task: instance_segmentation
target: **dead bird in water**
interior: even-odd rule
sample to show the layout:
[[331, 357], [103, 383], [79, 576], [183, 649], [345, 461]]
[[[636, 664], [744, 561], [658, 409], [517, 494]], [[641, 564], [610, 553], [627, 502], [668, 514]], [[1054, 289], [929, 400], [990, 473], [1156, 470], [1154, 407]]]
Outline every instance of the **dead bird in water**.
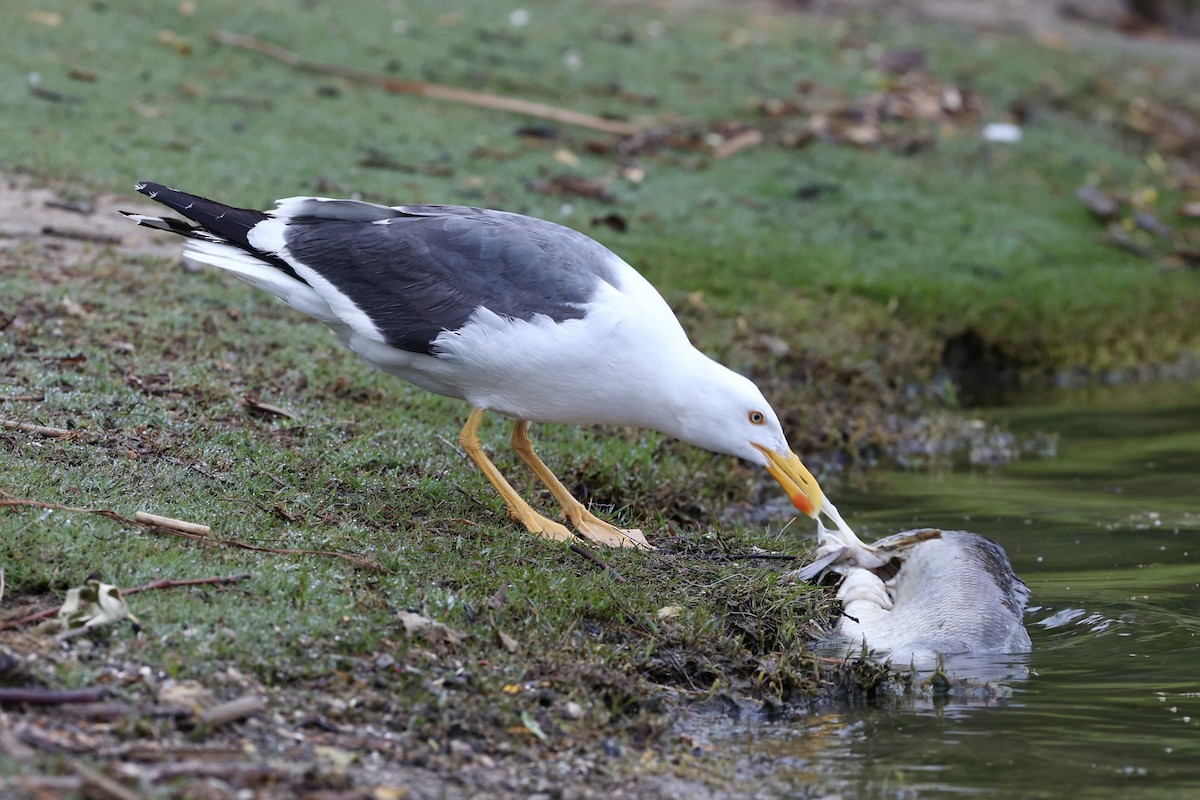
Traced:
[[1003, 549], [994, 541], [970, 532], [923, 529], [901, 532], [864, 547], [856, 547], [834, 532], [823, 532], [816, 559], [812, 563], [783, 577], [812, 581], [827, 572], [844, 576], [836, 594], [844, 609], [836, 631], [851, 644], [887, 653], [893, 663], [926, 660], [940, 655], [1029, 652], [1032, 644], [1022, 621], [1030, 593], [1025, 583], [1015, 574]]

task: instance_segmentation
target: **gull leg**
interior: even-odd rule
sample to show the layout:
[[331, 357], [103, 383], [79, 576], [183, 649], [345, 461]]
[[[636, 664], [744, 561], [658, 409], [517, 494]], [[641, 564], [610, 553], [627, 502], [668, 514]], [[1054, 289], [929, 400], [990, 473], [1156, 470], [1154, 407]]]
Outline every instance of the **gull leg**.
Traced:
[[478, 433], [483, 418], [484, 410], [474, 407], [459, 435], [459, 443], [467, 454], [504, 499], [508, 507], [509, 517], [523, 524], [530, 532], [554, 541], [572, 541], [575, 537], [568, 528], [537, 513], [511, 486], [484, 452]]
[[528, 437], [529, 421], [519, 420], [514, 423], [512, 438], [512, 446], [521, 459], [549, 489], [562, 508], [564, 513], [581, 536], [591, 542], [614, 547], [639, 547], [645, 549], [653, 549], [640, 530], [617, 528], [593, 515], [577, 500], [570, 493], [536, 454]]

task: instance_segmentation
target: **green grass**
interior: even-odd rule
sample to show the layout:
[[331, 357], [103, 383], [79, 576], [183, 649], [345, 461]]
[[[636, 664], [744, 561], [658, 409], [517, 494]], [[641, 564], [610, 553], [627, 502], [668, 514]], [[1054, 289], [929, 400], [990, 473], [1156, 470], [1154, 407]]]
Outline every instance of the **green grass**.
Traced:
[[[432, 397], [361, 365], [318, 326], [220, 274], [194, 273], [111, 249], [95, 249], [76, 267], [43, 263], [55, 253], [31, 246], [5, 253], [4, 267], [28, 266], [6, 284], [13, 302], [4, 351], [6, 415], [72, 428], [76, 436], [55, 441], [9, 431], [0, 432], [1, 495], [116, 512], [127, 519], [142, 510], [212, 525], [212, 540], [235, 540], [259, 547], [345, 552], [380, 565], [373, 571], [334, 556], [267, 553], [182, 539], [81, 511], [7, 508], [0, 514], [0, 563], [6, 571], [6, 616], [53, 602], [92, 573], [125, 588], [157, 580], [250, 574], [235, 587], [168, 590], [136, 595], [129, 603], [146, 628], [137, 640], [124, 627], [102, 637], [103, 646], [24, 667], [40, 680], [62, 688], [95, 685], [113, 663], [147, 664], [167, 678], [203, 681], [229, 666], [253, 676], [283, 709], [299, 710], [345, 697], [342, 679], [402, 710], [415, 747], [439, 749], [465, 729], [496, 748], [521, 739], [522, 714], [533, 713], [554, 735], [554, 751], [610, 735], [646, 747], [668, 734], [664, 690], [694, 697], [733, 689], [797, 701], [816, 689], [815, 668], [802, 649], [824, 596], [776, 583], [779, 563], [724, 559], [725, 553], [758, 547], [798, 548], [791, 532], [687, 526], [688, 514], [709, 517], [729, 493], [747, 494], [753, 472], [696, 452], [667, 457], [661, 437], [631, 432], [551, 429], [538, 440], [569, 486], [619, 523], [644, 526], [661, 551], [599, 553], [625, 583], [564, 546], [535, 540], [506, 519], [502, 502], [451, 442], [467, 408], [460, 403]], [[409, 608], [468, 634], [466, 642], [449, 650], [406, 637], [396, 615]], [[548, 501], [507, 451], [507, 427], [496, 423], [484, 435], [518, 488], [549, 509]], [[288, 410], [296, 419], [255, 418], [236, 402], [247, 391]], [[553, 706], [505, 686], [531, 684], [560, 698]], [[576, 725], [559, 719], [564, 703], [576, 702], [588, 713]], [[686, 529], [673, 536], [658, 514], [660, 501]], [[63, 312], [66, 296], [86, 298], [82, 317]], [[453, 706], [445, 708], [444, 680], [461, 687]], [[1, 644], [26, 653], [32, 640], [6, 638]], [[500, 645], [499, 631], [520, 644], [513, 654]], [[677, 605], [678, 616], [660, 620], [658, 609]], [[381, 724], [376, 712], [362, 711], [362, 721]]]
[[[389, 202], [459, 202], [529, 211], [589, 230], [643, 269], [674, 301], [698, 288], [726, 314], [761, 308], [779, 312], [805, 347], [825, 347], [808, 307], [831, 291], [888, 306], [915, 335], [950, 336], [971, 327], [1019, 363], [1036, 368], [1109, 368], [1171, 361], [1195, 349], [1196, 275], [1166, 270], [1098, 241], [1099, 230], [1073, 196], [1077, 187], [1095, 180], [1116, 191], [1151, 185], [1160, 191], [1159, 213], [1169, 222], [1178, 193], [1121, 125], [1133, 100], [1145, 95], [1195, 114], [1188, 66], [1096, 49], [1055, 49], [1019, 38], [972, 33], [945, 26], [904, 27], [885, 20], [830, 20], [714, 9], [688, 13], [629, 7], [616, 16], [587, 3], [529, 4], [529, 24], [514, 29], [505, 11], [485, 2], [405, 5], [401, 15], [385, 4], [364, 5], [348, 16], [323, 3], [198, 4], [188, 17], [167, 3], [40, 3], [15, 4], [1, 60], [15, 77], [4, 84], [3, 167], [126, 191], [135, 179], [150, 178], [235, 202], [264, 207], [276, 198], [307, 191], [359, 193]], [[634, 120], [763, 122], [755, 108], [766, 99], [804, 100], [796, 86], [807, 82], [828, 96], [860, 97], [889, 85], [871, 66], [871, 54], [898, 47], [921, 47], [935, 76], [983, 96], [982, 121], [1001, 119], [1013, 103], [1033, 109], [1023, 142], [1011, 147], [984, 144], [974, 122], [936, 132], [936, 145], [908, 157], [819, 143], [798, 151], [763, 145], [723, 161], [668, 148], [640, 159], [648, 177], [638, 184], [617, 176], [616, 158], [587, 152], [597, 134], [565, 128], [558, 142], [521, 141], [513, 132], [527, 120], [290, 71], [276, 62], [211, 42], [211, 32], [223, 28], [264, 37], [318, 61], [501, 93]], [[605, 178], [632, 228], [625, 236], [589, 224], [604, 208], [595, 201], [547, 196], [529, 188], [541, 175], [567, 170], [552, 155], [564, 147], [578, 155], [580, 175]], [[16, 76], [37, 72], [45, 87], [82, 101], [59, 104], [34, 97]], [[369, 169], [358, 163], [373, 150], [385, 153], [407, 170]], [[812, 203], [796, 199], [796, 189], [816, 182], [839, 187]], [[32, 21], [28, 10], [61, 12], [57, 27]], [[95, 82], [70, 81], [71, 68], [95, 72]]]
[[[385, 202], [454, 202], [515, 209], [571, 224], [607, 242], [660, 286], [703, 348], [759, 379], [782, 414], [794, 444], [823, 478], [843, 459], [887, 449], [901, 417], [924, 407], [907, 390], [933, 376], [944, 338], [970, 328], [1027, 367], [1100, 369], [1176, 359], [1198, 345], [1196, 273], [1165, 270], [1102, 243], [1073, 192], [1088, 180], [1116, 188], [1156, 186], [1164, 216], [1180, 194], [1117, 124], [1096, 119], [1149, 87], [1167, 102], [1186, 84], [1177, 65], [1105, 52], [1067, 51], [949, 28], [706, 9], [688, 13], [587, 3], [528, 3], [529, 25], [510, 27], [506, 9], [487, 2], [404, 3], [402, 26], [391, 4], [202, 2], [186, 17], [177, 3], [15, 1], [1, 35], [0, 171], [27, 173], [83, 197], [153, 179], [227, 201], [262, 207], [295, 193], [356, 194]], [[415, 748], [442, 746], [462, 727], [502, 750], [525, 711], [538, 714], [559, 752], [612, 735], [641, 747], [670, 735], [662, 698], [738, 692], [798, 702], [817, 689], [819, 668], [802, 653], [825, 597], [776, 583], [781, 563], [722, 559], [753, 546], [799, 552], [802, 533], [715, 524], [727, 507], [777, 492], [758, 471], [639, 431], [537, 430], [538, 449], [571, 489], [619, 524], [642, 526], [661, 551], [601, 553], [627, 584], [566, 548], [534, 540], [505, 519], [503, 504], [452, 443], [467, 409], [368, 370], [316, 325], [233, 279], [116, 249], [91, 248], [77, 263], [36, 241], [0, 251], [0, 414], [79, 432], [60, 441], [0, 430], [0, 491], [45, 502], [135, 514], [139, 509], [213, 525], [214, 536], [269, 547], [340, 551], [370, 557], [386, 570], [376, 573], [328, 556], [288, 556], [197, 544], [80, 512], [4, 509], [0, 514], [0, 565], [6, 570], [6, 607], [50, 602], [94, 572], [123, 587], [169, 578], [250, 573], [236, 588], [146, 592], [130, 602], [148, 630], [139, 641], [115, 632], [101, 653], [50, 660], [38, 676], [59, 685], [89, 685], [122, 659], [193, 679], [230, 664], [286, 695], [293, 708], [344, 683], [400, 706]], [[1014, 101], [1036, 101], [1024, 141], [1012, 148], [982, 144], [973, 123], [937, 130], [933, 146], [907, 156], [824, 142], [786, 150], [756, 108], [763, 99], [797, 100], [801, 81], [852, 98], [880, 89], [884, 79], [866, 66], [873, 49], [922, 46], [936, 75], [982, 93], [992, 120]], [[528, 120], [304, 75], [209, 39], [217, 28], [262, 36], [309, 58], [652, 122], [677, 120], [687, 131], [730, 119], [768, 128], [768, 141], [725, 160], [672, 146], [637, 156], [646, 180], [622, 178], [620, 156], [587, 147], [605, 136], [566, 128], [554, 142], [514, 135]], [[405, 638], [395, 615], [412, 608], [470, 635], [450, 653]], [[565, 170], [608, 182], [616, 203], [539, 194], [533, 182]], [[585, 720], [567, 724], [507, 684], [538, 681], [588, 710]], [[507, 429], [494, 419], [484, 438], [522, 493], [548, 503], [507, 450]], [[236, 400], [246, 392], [288, 410], [296, 419], [254, 418]], [[79, 101], [59, 103], [30, 94], [25, 75]], [[410, 168], [380, 171], [358, 163], [377, 149]], [[629, 221], [627, 234], [591, 224], [610, 210]], [[800, 186], [836, 186], [813, 201], [797, 198]], [[497, 630], [521, 643], [517, 654], [500, 646]], [[574, 169], [555, 159], [563, 148], [581, 159]], [[84, 306], [82, 317], [64, 311], [65, 297]], [[95, 81], [71, 80], [71, 69], [94, 72]], [[60, 13], [50, 26], [30, 12]], [[764, 335], [789, 347], [776, 356]]]

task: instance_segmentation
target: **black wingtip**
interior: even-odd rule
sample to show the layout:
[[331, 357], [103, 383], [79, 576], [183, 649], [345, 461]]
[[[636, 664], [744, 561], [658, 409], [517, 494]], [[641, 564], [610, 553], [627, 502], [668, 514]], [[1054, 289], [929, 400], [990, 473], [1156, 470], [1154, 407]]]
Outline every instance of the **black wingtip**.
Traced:
[[159, 192], [164, 190], [168, 190], [168, 187], [151, 181], [140, 181], [135, 184], [135, 191], [152, 198]]

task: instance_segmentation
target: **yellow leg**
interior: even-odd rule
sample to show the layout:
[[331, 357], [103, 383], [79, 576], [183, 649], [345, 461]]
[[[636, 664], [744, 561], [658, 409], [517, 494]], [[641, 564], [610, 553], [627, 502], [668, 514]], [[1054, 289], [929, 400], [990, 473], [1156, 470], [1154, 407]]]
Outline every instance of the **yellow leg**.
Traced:
[[634, 529], [629, 530], [617, 528], [591, 514], [580, 502], [575, 499], [536, 454], [528, 437], [529, 421], [519, 420], [513, 425], [512, 446], [521, 459], [549, 489], [562, 508], [563, 512], [581, 536], [591, 542], [614, 547], [639, 547], [645, 549], [653, 549], [640, 530]]
[[522, 523], [530, 531], [545, 538], [556, 541], [572, 541], [575, 537], [568, 528], [537, 513], [511, 486], [484, 452], [478, 433], [483, 418], [484, 410], [474, 407], [459, 435], [459, 442], [463, 449], [505, 500], [510, 517]]

